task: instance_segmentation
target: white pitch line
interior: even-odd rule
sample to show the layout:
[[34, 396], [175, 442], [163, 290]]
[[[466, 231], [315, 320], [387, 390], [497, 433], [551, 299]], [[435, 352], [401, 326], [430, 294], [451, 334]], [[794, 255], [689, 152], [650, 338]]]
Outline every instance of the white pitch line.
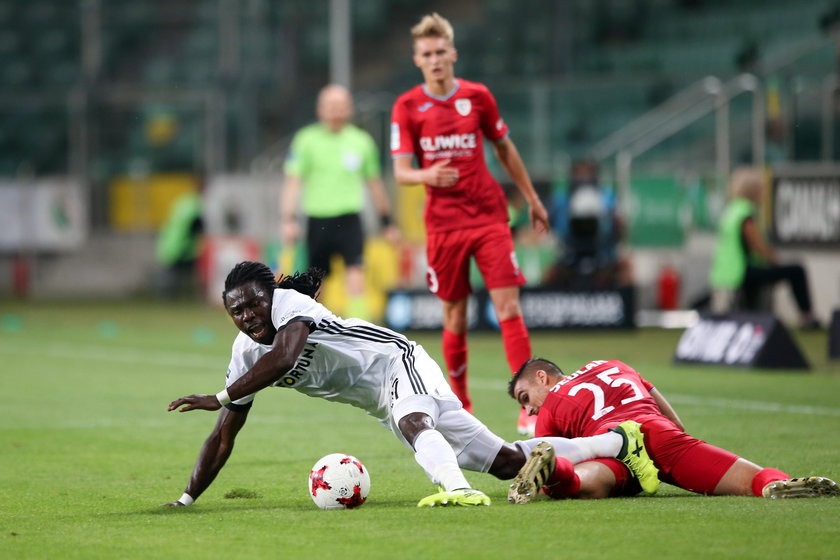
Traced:
[[792, 405], [779, 403], [708, 397], [701, 397], [677, 394], [673, 395], [669, 394], [667, 397], [670, 402], [679, 404], [732, 409], [747, 410], [763, 412], [780, 412], [794, 414], [825, 416], [840, 416], [840, 409], [828, 407], [805, 405]]
[[86, 360], [174, 367], [186, 367], [217, 370], [226, 368], [228, 360], [224, 358], [212, 358], [205, 355], [186, 352], [144, 351], [136, 348], [96, 345], [72, 345], [64, 343], [53, 343], [42, 346], [34, 347], [0, 345], [0, 354], [11, 354], [70, 359], [82, 359]]
[[[780, 412], [785, 413], [818, 416], [840, 416], [840, 408], [805, 405], [795, 405], [780, 403], [709, 397], [700, 397], [691, 395], [667, 393], [666, 397], [671, 404], [692, 405], [707, 407], [764, 412]], [[499, 392], [506, 391], [507, 383], [502, 380], [498, 381], [480, 379], [470, 381], [470, 387], [482, 390], [490, 390]]]
[[[141, 364], [169, 367], [187, 367], [201, 369], [218, 370], [227, 367], [227, 358], [216, 359], [205, 355], [187, 352], [145, 351], [133, 348], [97, 345], [71, 345], [63, 343], [54, 343], [49, 345], [35, 347], [0, 345], [0, 354], [11, 354], [80, 359], [143, 365]], [[840, 416], [840, 408], [805, 405], [794, 405], [779, 403], [676, 394], [667, 394], [668, 400], [675, 404], [764, 412], [774, 412], [818, 416]], [[470, 387], [481, 390], [505, 391], [507, 386], [504, 380], [497, 381], [478, 379], [470, 381]]]

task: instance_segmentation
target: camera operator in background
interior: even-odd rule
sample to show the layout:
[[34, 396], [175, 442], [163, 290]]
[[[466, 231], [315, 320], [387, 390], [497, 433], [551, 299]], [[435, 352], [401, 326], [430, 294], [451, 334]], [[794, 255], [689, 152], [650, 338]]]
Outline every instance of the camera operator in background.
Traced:
[[556, 196], [551, 225], [557, 233], [562, 246], [561, 256], [547, 272], [544, 281], [545, 286], [575, 289], [598, 288], [611, 288], [632, 285], [632, 273], [629, 259], [619, 256], [619, 244], [624, 236], [624, 225], [617, 213], [615, 192], [604, 188], [599, 181], [596, 162], [581, 160], [572, 163], [568, 189], [563, 194]]

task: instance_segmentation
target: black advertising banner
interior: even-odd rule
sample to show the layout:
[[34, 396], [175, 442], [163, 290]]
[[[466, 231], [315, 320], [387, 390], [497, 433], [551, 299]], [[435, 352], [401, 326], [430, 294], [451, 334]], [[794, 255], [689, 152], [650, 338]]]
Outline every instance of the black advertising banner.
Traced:
[[702, 314], [697, 323], [685, 331], [678, 344], [674, 358], [676, 363], [699, 363], [751, 368], [782, 369], [811, 369], [807, 361], [783, 324], [770, 313], [750, 313], [744, 312], [721, 315]]
[[840, 309], [833, 311], [829, 331], [829, 335], [828, 354], [830, 359], [840, 359]]
[[[635, 328], [635, 301], [633, 288], [621, 288], [612, 290], [594, 290], [562, 291], [546, 289], [528, 289], [521, 292], [520, 303], [525, 321], [529, 329], [596, 328]], [[491, 309], [492, 304], [487, 297]]]
[[[546, 330], [572, 328], [635, 328], [635, 302], [633, 289], [565, 291], [523, 288], [520, 295], [520, 303], [525, 321], [530, 330]], [[397, 330], [439, 330], [442, 326], [442, 313], [440, 301], [426, 290], [390, 291], [386, 305], [385, 322], [388, 327]], [[471, 330], [486, 330], [499, 329], [491, 299], [485, 290], [471, 295], [468, 305], [468, 325]]]
[[840, 168], [815, 165], [801, 165], [780, 168], [774, 171], [772, 183], [772, 213], [770, 234], [776, 245], [799, 245], [832, 248], [840, 247]]

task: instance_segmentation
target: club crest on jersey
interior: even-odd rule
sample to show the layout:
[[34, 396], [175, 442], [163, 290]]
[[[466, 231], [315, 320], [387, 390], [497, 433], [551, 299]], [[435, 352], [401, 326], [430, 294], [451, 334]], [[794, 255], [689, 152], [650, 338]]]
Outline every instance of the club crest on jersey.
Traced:
[[454, 105], [456, 110], [459, 114], [463, 116], [467, 116], [471, 111], [471, 103], [470, 99], [456, 99]]

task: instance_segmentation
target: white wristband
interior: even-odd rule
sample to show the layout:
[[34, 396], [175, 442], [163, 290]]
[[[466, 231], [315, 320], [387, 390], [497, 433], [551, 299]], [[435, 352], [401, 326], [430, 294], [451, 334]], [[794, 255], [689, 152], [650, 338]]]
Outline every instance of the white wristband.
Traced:
[[188, 494], [184, 492], [181, 498], [177, 501], [181, 503], [185, 506], [189, 506], [193, 504], [194, 503], [194, 499]]
[[226, 388], [215, 395], [217, 399], [222, 406], [229, 404], [232, 402], [229, 396]]

